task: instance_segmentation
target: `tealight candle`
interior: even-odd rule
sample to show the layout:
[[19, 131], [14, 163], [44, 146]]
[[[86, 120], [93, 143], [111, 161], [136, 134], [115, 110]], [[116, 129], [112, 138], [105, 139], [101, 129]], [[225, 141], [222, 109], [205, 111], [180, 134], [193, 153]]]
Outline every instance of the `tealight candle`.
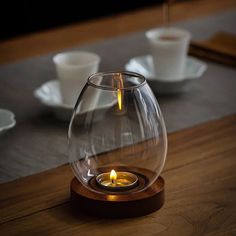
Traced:
[[110, 172], [102, 173], [97, 176], [96, 179], [97, 182], [99, 186], [107, 190], [112, 191], [123, 191], [131, 189], [137, 186], [138, 182], [138, 177], [134, 174], [130, 172], [117, 172], [114, 170], [113, 170]]

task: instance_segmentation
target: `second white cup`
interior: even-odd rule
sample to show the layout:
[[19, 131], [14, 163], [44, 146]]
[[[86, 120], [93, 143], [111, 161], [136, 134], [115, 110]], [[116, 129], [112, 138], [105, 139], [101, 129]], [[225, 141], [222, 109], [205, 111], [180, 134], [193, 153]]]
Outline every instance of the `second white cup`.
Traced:
[[185, 69], [186, 59], [189, 43], [191, 35], [188, 31], [182, 29], [176, 28], [156, 28], [146, 32], [146, 36], [149, 41], [151, 49], [151, 53], [153, 57], [153, 62], [156, 75], [159, 80], [168, 81], [175, 81], [183, 79]]
[[83, 51], [72, 51], [70, 52], [66, 52], [57, 54], [53, 57], [53, 61], [56, 67], [57, 75], [60, 82], [60, 86], [62, 98], [64, 104], [70, 106], [74, 106], [79, 95], [87, 81], [88, 77], [92, 74], [98, 72], [99, 64], [101, 60], [97, 54], [89, 52]]

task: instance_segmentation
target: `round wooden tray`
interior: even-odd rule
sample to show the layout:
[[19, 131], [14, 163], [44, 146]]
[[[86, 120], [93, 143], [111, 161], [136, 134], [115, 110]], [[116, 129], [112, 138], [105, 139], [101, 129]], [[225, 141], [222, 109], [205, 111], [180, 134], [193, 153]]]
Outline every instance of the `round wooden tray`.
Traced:
[[[156, 181], [147, 188], [142, 191], [138, 191], [134, 192], [130, 191], [125, 194], [119, 193], [110, 193], [106, 191], [100, 192], [93, 191], [86, 187], [75, 178], [72, 179], [71, 184], [71, 196], [72, 204], [77, 207], [78, 211], [91, 215], [102, 217], [111, 218], [120, 218], [135, 217], [144, 215], [149, 214], [159, 209], [163, 206], [164, 202], [164, 180], [160, 175]], [[94, 181], [92, 179], [91, 184], [92, 188]]]

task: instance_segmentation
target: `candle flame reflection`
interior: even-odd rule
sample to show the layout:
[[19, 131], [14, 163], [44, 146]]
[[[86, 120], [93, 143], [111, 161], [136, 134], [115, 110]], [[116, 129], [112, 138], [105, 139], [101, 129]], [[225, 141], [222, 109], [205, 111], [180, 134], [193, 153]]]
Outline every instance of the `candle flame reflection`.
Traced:
[[117, 97], [119, 110], [122, 110], [122, 93], [120, 89], [117, 89]]

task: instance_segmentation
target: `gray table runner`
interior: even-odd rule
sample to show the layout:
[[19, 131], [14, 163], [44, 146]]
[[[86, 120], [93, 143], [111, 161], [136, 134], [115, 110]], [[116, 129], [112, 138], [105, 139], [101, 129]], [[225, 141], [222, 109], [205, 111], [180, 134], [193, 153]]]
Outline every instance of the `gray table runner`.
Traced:
[[[33, 96], [33, 91], [44, 82], [48, 80], [55, 79], [56, 75], [52, 61], [53, 54], [49, 54], [44, 56], [36, 57], [12, 64], [0, 66], [0, 107], [12, 110], [16, 115], [17, 126], [0, 137], [0, 182], [4, 182], [52, 168], [67, 162], [66, 149], [66, 135], [68, 124], [57, 120], [52, 114], [49, 108], [42, 106]], [[194, 82], [190, 91], [177, 96], [167, 97], [162, 97], [156, 94], [165, 119], [168, 132], [179, 130], [204, 122], [232, 114], [236, 112], [236, 69], [209, 62], [207, 62], [209, 68], [202, 78]], [[100, 71], [115, 70], [124, 69], [124, 66], [131, 57], [143, 55], [147, 54], [149, 50], [148, 45], [143, 32], [137, 33], [115, 38], [81, 47], [76, 49], [88, 50], [97, 53], [101, 56], [102, 60]], [[176, 25], [180, 27], [188, 29], [192, 34], [195, 40], [207, 38], [216, 32], [222, 30], [236, 34], [236, 11], [232, 10], [222, 13], [186, 22], [182, 22]]]

